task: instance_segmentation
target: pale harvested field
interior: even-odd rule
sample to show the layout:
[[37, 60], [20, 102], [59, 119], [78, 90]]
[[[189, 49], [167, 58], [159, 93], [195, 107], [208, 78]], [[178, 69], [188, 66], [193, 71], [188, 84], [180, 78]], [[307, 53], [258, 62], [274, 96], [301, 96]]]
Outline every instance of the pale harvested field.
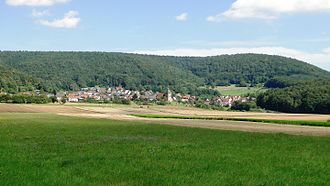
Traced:
[[247, 112], [235, 112], [223, 111], [209, 110], [187, 107], [182, 107], [169, 106], [165, 107], [153, 107], [151, 108], [152, 110], [161, 112], [165, 114], [170, 113], [172, 114], [183, 115], [208, 116], [228, 117], [231, 118], [245, 118], [266, 119], [287, 120], [298, 120], [319, 121], [325, 121], [330, 120], [330, 115], [314, 114], [295, 114], [273, 113], [269, 113]]
[[71, 105], [69, 104], [64, 106], [58, 105], [22, 105], [0, 104], [0, 112], [42, 113], [54, 113], [69, 116], [95, 118], [100, 118], [120, 120], [141, 121], [151, 124], [167, 124], [180, 126], [193, 127], [208, 128], [226, 130], [232, 130], [269, 133], [283, 133], [301, 135], [330, 136], [330, 127], [317, 127], [309, 126], [287, 125], [260, 123], [249, 122], [227, 121], [192, 120], [168, 119], [162, 119], [142, 118], [130, 116], [128, 114], [133, 114], [142, 113], [146, 114], [185, 115], [213, 116], [224, 117], [256, 118], [295, 120], [329, 120], [330, 115], [291, 114], [258, 113], [242, 112], [235, 112], [213, 111], [200, 109], [181, 107], [164, 107], [158, 106], [146, 108], [140, 108], [136, 106], [120, 106], [116, 105], [115, 107], [94, 105], [87, 104], [83, 105]]
[[65, 106], [59, 105], [37, 105], [17, 104], [0, 104], [0, 114], [1, 112], [5, 112], [28, 113], [57, 113], [80, 114], [89, 114], [93, 113], [92, 111], [84, 110], [78, 107]]

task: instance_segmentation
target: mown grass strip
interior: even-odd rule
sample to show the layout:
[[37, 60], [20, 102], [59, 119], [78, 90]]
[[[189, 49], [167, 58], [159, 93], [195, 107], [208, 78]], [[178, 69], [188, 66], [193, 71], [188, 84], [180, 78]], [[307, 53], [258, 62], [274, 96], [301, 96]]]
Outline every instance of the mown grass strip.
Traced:
[[154, 118], [173, 119], [184, 119], [203, 120], [219, 120], [238, 121], [244, 121], [253, 122], [266, 123], [285, 124], [298, 125], [317, 126], [321, 126], [330, 127], [330, 122], [328, 121], [314, 121], [294, 120], [278, 120], [264, 119], [244, 118], [235, 118], [215, 117], [195, 116], [189, 116], [171, 115], [167, 115], [147, 114], [131, 114], [131, 116], [141, 117], [148, 118]]

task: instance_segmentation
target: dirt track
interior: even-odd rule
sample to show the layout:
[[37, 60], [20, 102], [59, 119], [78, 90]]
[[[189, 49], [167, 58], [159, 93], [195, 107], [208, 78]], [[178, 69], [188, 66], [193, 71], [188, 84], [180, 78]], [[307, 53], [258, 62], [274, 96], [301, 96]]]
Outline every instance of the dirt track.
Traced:
[[129, 116], [129, 114], [137, 113], [160, 114], [196, 115], [202, 115], [228, 117], [260, 118], [275, 119], [293, 119], [316, 120], [326, 120], [330, 118], [330, 115], [288, 114], [279, 114], [257, 113], [228, 112], [212, 111], [198, 109], [171, 107], [155, 107], [149, 108], [127, 107], [101, 107], [88, 105], [78, 106], [72, 106], [68, 105], [64, 106], [58, 105], [18, 105], [0, 104], [0, 112], [40, 113], [54, 113], [62, 115], [81, 117], [113, 119], [117, 120], [140, 121], [151, 124], [168, 124], [180, 126], [208, 128], [226, 130], [231, 130], [255, 132], [274, 133], [283, 133], [299, 135], [330, 136], [330, 127], [316, 127], [308, 126], [286, 125], [248, 122], [228, 121], [191, 120], [167, 119], [157, 119], [141, 118]]

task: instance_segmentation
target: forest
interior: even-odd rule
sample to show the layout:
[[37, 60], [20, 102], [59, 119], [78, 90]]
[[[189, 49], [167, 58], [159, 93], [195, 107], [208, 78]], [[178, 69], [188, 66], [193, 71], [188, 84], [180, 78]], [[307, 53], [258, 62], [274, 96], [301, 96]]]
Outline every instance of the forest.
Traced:
[[[261, 94], [257, 98], [257, 105], [265, 109], [283, 112], [300, 113], [315, 113], [330, 114], [330, 79], [306, 80], [305, 81], [301, 80], [290, 81], [290, 79], [283, 79], [282, 77], [282, 81], [277, 80], [277, 85], [282, 85], [278, 88], [271, 89]], [[284, 84], [292, 84], [287, 86], [282, 86]]]
[[307, 63], [293, 59], [277, 56], [254, 54], [248, 54], [226, 55], [211, 57], [174, 57], [158, 56], [118, 53], [96, 52], [30, 52], [20, 51], [14, 52], [4, 51], [0, 53], [0, 87], [2, 91], [14, 93], [36, 89], [52, 92], [55, 90], [77, 90], [83, 87], [92, 87], [98, 85], [103, 87], [120, 85], [128, 89], [140, 90], [143, 89], [150, 89], [156, 91], [164, 91], [169, 87], [177, 92], [195, 94], [199, 87], [228, 85], [232, 84], [253, 86], [257, 84], [263, 84], [274, 78], [280, 77], [303, 76], [307, 78], [315, 78], [328, 77], [330, 73]]

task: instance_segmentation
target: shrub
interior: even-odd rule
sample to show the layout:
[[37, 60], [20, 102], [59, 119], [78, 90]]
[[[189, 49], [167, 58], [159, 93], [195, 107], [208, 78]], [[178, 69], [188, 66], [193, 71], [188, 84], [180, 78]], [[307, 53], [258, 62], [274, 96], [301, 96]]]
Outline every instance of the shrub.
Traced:
[[38, 104], [43, 104], [50, 103], [51, 101], [51, 99], [44, 95], [39, 96], [29, 95], [24, 95], [17, 94], [10, 96], [10, 100], [5, 101], [8, 102], [10, 102], [18, 104], [29, 104], [33, 103]]
[[231, 108], [231, 110], [247, 111], [249, 111], [253, 108], [256, 108], [256, 103], [254, 102], [241, 102], [238, 101], [234, 102], [234, 103]]

